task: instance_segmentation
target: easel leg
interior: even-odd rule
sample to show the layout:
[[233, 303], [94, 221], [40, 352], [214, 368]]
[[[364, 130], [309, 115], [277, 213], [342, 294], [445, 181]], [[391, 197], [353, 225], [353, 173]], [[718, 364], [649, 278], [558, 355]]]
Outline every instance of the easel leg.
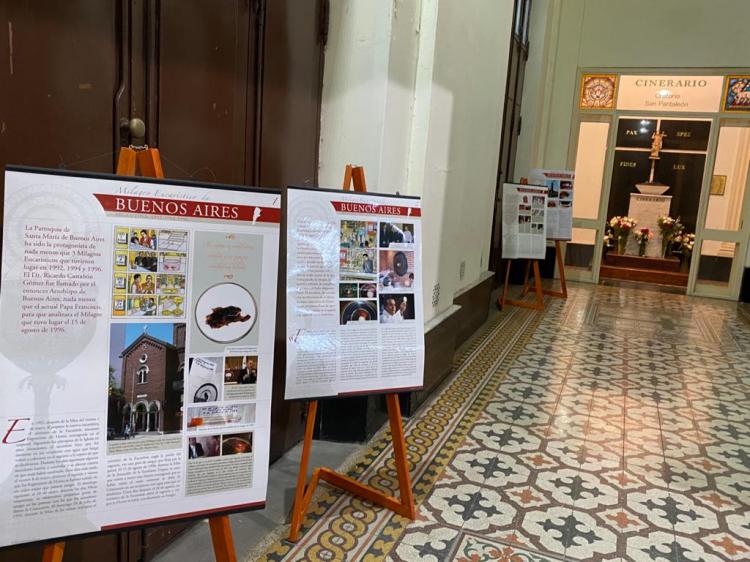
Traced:
[[508, 288], [509, 282], [509, 277], [511, 264], [511, 260], [506, 260], [506, 271], [504, 285], [503, 290], [498, 302], [498, 306], [502, 309], [505, 305]]
[[122, 147], [119, 153], [116, 171], [116, 175], [132, 176], [136, 176], [136, 152], [132, 148], [126, 147]]
[[210, 529], [216, 562], [236, 562], [237, 558], [233, 542], [231, 527], [228, 515], [212, 517], [209, 520]]
[[58, 542], [54, 543], [49, 543], [44, 546], [42, 556], [42, 562], [62, 562], [65, 548], [65, 542]]
[[396, 467], [399, 481], [400, 497], [401, 503], [404, 508], [402, 515], [415, 520], [416, 512], [410, 478], [409, 466], [399, 402], [397, 393], [386, 395], [386, 400], [388, 412]]
[[[300, 467], [298, 477], [290, 528], [289, 541], [296, 542], [299, 538], [299, 532], [306, 507], [305, 494], [308, 467], [318, 402], [312, 399], [307, 406], [307, 416]], [[309, 486], [314, 486], [312, 481]]]
[[525, 271], [524, 279], [523, 288], [521, 295], [523, 298], [527, 295], [530, 289], [529, 284], [529, 278], [531, 267], [531, 260], [527, 260]]
[[555, 243], [556, 249], [556, 253], [559, 275], [560, 276], [561, 294], [562, 298], [567, 298], [567, 291], [565, 273], [561, 244], [559, 240], [556, 240]]
[[543, 292], [540, 273], [539, 264], [538, 260], [533, 260], [533, 268], [535, 284], [536, 300], [536, 304], [535, 309], [542, 310], [544, 306], [543, 303]]
[[137, 154], [137, 159], [142, 175], [146, 177], [164, 178], [164, 176], [160, 156], [158, 149], [153, 148], [141, 151]]

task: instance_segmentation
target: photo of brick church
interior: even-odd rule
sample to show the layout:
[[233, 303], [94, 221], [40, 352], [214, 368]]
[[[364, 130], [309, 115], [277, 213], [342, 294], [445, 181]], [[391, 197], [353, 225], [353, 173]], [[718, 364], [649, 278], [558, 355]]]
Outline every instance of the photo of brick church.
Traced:
[[186, 325], [182, 323], [128, 323], [112, 325], [110, 337], [110, 379], [108, 421], [108, 439], [122, 439], [178, 432], [182, 429], [182, 404]]

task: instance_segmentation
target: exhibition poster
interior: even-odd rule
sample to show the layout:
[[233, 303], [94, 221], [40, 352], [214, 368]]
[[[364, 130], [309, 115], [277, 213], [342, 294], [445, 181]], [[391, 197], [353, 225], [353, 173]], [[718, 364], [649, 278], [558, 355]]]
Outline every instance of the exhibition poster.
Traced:
[[546, 250], [546, 223], [547, 201], [547, 188], [522, 184], [511, 184], [507, 183], [503, 185], [502, 204], [503, 213], [502, 234], [502, 258], [507, 259], [544, 259]]
[[548, 187], [546, 225], [547, 239], [567, 241], [572, 240], [573, 203], [575, 171], [537, 169], [531, 171], [529, 180], [531, 184]]
[[287, 360], [286, 399], [313, 398], [355, 393], [390, 392], [419, 388], [423, 385], [424, 351], [424, 334], [421, 255], [422, 238], [420, 198], [315, 189], [289, 188], [287, 210]]
[[115, 176], [79, 175], [26, 168], [9, 168], [6, 174], [0, 305], [0, 370], [4, 391], [0, 396], [0, 546], [263, 506], [266, 498], [281, 192]]

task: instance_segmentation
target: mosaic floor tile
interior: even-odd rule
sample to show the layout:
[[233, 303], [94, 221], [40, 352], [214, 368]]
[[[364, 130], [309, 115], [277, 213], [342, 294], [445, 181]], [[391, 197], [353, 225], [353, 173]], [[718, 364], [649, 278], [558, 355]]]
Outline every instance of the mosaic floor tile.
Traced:
[[[511, 308], [469, 348], [449, 389], [406, 426], [411, 439], [422, 439], [414, 454], [418, 513], [413, 522], [380, 509], [371, 513], [363, 530], [343, 535], [341, 522], [356, 501], [344, 495], [316, 502], [298, 545], [278, 541], [266, 554], [265, 560], [323, 560], [327, 544], [348, 544], [351, 560], [553, 562], [578, 560], [594, 562], [702, 562], [750, 560], [750, 307], [677, 295], [610, 287], [571, 286], [567, 300], [551, 299], [541, 314]], [[354, 471], [355, 478], [381, 478], [380, 468], [389, 461], [379, 440]]]

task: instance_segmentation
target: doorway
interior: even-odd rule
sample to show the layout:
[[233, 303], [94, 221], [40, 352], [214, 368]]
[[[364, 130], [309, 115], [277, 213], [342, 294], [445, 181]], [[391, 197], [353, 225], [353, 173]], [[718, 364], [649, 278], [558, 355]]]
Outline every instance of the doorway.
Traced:
[[[574, 113], [569, 159], [576, 172], [576, 192], [573, 209], [573, 239], [566, 245], [565, 256], [566, 273], [570, 279], [598, 283], [606, 278], [669, 286], [690, 295], [738, 300], [746, 261], [750, 229], [747, 224], [750, 153], [750, 117], [732, 113], [724, 105], [713, 112], [648, 112], [616, 109], [614, 99], [606, 110], [584, 111], [579, 106]], [[637, 221], [622, 248], [618, 247], [611, 223], [613, 217], [629, 217]], [[661, 215], [678, 219], [681, 225], [679, 235], [663, 237], [658, 219]], [[652, 237], [643, 245], [639, 244], [634, 233], [647, 228]], [[653, 151], [657, 136], [660, 145]]]

